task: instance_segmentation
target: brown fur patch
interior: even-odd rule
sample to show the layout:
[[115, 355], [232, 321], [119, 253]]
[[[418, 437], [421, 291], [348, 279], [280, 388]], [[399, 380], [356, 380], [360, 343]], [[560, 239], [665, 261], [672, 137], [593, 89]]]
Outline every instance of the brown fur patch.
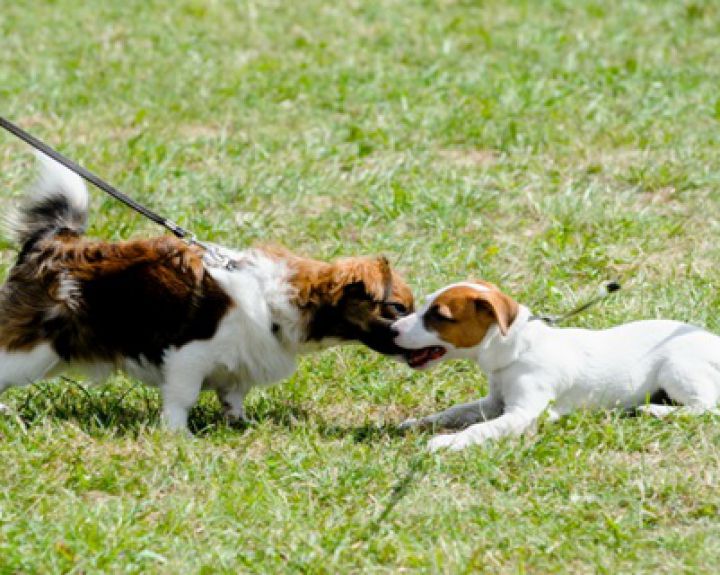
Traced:
[[[40, 341], [49, 341], [60, 356], [67, 360], [116, 360], [122, 357], [136, 358], [142, 356], [158, 364], [166, 347], [212, 337], [219, 322], [232, 304], [230, 298], [204, 270], [201, 249], [171, 237], [114, 243], [85, 240], [72, 233], [62, 233], [39, 242], [17, 263], [0, 292], [0, 346], [10, 350], [31, 348]], [[71, 282], [78, 299], [63, 297], [63, 282]]]
[[441, 339], [459, 348], [467, 348], [477, 346], [483, 339], [491, 325], [497, 323], [504, 336], [518, 313], [518, 304], [491, 284], [487, 282], [477, 281], [491, 291], [480, 291], [468, 286], [456, 286], [445, 291], [438, 296], [422, 318], [426, 328], [438, 334]]
[[390, 326], [395, 319], [412, 311], [414, 306], [412, 292], [402, 278], [393, 270], [385, 257], [358, 257], [342, 258], [330, 263], [304, 258], [278, 247], [265, 247], [265, 252], [286, 262], [291, 270], [290, 280], [295, 289], [295, 301], [305, 315], [309, 340], [319, 341], [325, 338], [334, 338], [359, 341], [381, 353], [394, 354], [401, 352], [393, 343], [394, 333]]
[[299, 256], [282, 247], [276, 246], [265, 246], [260, 248], [266, 253], [286, 262], [292, 271], [290, 280], [296, 291], [296, 302], [300, 308], [318, 306], [324, 304], [336, 305], [342, 297], [344, 289], [355, 283], [362, 284], [368, 294], [377, 302], [400, 304], [409, 312], [413, 309], [414, 303], [412, 292], [401, 276], [393, 271], [386, 257], [354, 257], [342, 258], [330, 263]]

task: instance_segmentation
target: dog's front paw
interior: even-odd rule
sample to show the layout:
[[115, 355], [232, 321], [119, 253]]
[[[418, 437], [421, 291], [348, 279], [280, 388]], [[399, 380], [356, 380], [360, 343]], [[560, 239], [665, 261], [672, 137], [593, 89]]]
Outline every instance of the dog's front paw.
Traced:
[[418, 427], [420, 424], [420, 420], [416, 418], [408, 418], [402, 422], [398, 425], [398, 429], [402, 431], [406, 431], [410, 429]]
[[425, 430], [434, 428], [437, 424], [437, 418], [434, 416], [427, 416], [420, 418], [409, 418], [404, 421], [399, 425], [399, 429], [405, 431], [410, 429], [421, 430]]
[[473, 438], [463, 433], [457, 433], [455, 434], [448, 434], [438, 435], [432, 438], [428, 443], [428, 448], [432, 453], [441, 449], [446, 449], [450, 451], [461, 451], [468, 447], [477, 443]]
[[459, 441], [458, 438], [458, 434], [443, 434], [441, 435], [436, 435], [429, 441], [427, 446], [429, 451], [435, 452], [441, 449], [445, 449], [456, 450], [461, 449], [465, 446], [458, 446]]
[[670, 406], [655, 404], [647, 404], [645, 405], [641, 405], [636, 408], [637, 413], [657, 418], [658, 419], [663, 419], [678, 409], [674, 406]]
[[0, 415], [9, 415], [13, 413], [13, 410], [8, 406], [4, 404], [0, 403]]

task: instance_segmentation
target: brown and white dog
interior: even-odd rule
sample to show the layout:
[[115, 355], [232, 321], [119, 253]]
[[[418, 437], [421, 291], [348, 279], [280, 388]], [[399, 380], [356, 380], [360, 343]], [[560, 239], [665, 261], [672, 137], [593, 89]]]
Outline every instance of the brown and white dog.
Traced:
[[[412, 368], [426, 368], [443, 359], [469, 359], [477, 363], [488, 377], [489, 392], [486, 397], [423, 418], [406, 421], [402, 427], [434, 426], [465, 429], [457, 433], [438, 435], [429, 442], [429, 449], [447, 448], [457, 450], [503, 436], [523, 433], [546, 411], [552, 420], [578, 409], [605, 409], [618, 408], [636, 410], [660, 417], [678, 411], [689, 413], [717, 412], [715, 407], [720, 399], [720, 337], [698, 327], [671, 320], [637, 321], [602, 330], [551, 327], [489, 282], [463, 282], [448, 286], [429, 296], [427, 304], [419, 311], [397, 321], [393, 327], [399, 332], [395, 342], [406, 350], [405, 359]], [[670, 399], [675, 405], [657, 404]]]
[[186, 429], [188, 413], [203, 389], [215, 390], [229, 419], [245, 420], [244, 397], [253, 386], [272, 384], [293, 374], [298, 354], [344, 342], [360, 342], [381, 353], [391, 355], [402, 352], [393, 342], [392, 321], [414, 309], [411, 291], [384, 258], [347, 258], [328, 263], [299, 257], [279, 248], [256, 248], [240, 251], [222, 250], [233, 263], [232, 268], [208, 264], [202, 248], [170, 237], [112, 243], [82, 238], [89, 206], [86, 187], [79, 177], [45, 156], [41, 156], [41, 178], [9, 225], [22, 249], [0, 293], [0, 392], [11, 386], [22, 386], [70, 367], [84, 369], [97, 379], [117, 368], [161, 389], [164, 422], [172, 429]]

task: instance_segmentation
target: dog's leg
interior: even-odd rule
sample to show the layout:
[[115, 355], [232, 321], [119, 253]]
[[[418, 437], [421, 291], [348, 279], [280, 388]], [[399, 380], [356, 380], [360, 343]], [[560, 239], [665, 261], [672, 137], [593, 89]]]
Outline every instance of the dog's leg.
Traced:
[[230, 424], [236, 424], [247, 425], [253, 422], [247, 417], [244, 406], [244, 400], [247, 393], [246, 388], [236, 387], [229, 389], [218, 389], [216, 393], [223, 409], [224, 416]]
[[553, 387], [550, 382], [541, 378], [533, 377], [519, 379], [509, 383], [504, 387], [503, 398], [507, 401], [503, 415], [489, 421], [472, 425], [463, 431], [455, 434], [439, 435], [430, 440], [428, 447], [432, 452], [442, 448], [448, 448], [452, 450], [461, 450], [471, 445], [480, 444], [486, 441], [512, 435], [519, 435], [531, 426], [548, 406], [554, 397], [552, 391]]
[[531, 426], [540, 414], [522, 409], [510, 409], [499, 417], [490, 421], [473, 425], [461, 432], [454, 434], [439, 435], [432, 438], [428, 444], [429, 450], [434, 451], [444, 448], [456, 451], [461, 450], [469, 446], [484, 443], [485, 441], [511, 435], [519, 435]]
[[[43, 343], [28, 351], [8, 351], [0, 348], [0, 393], [12, 386], [22, 386], [29, 385], [41, 378], [60, 362], [60, 358], [48, 343]], [[5, 412], [10, 411], [7, 406], [0, 404], [0, 411]]]
[[189, 411], [196, 403], [200, 393], [205, 373], [197, 367], [181, 361], [174, 361], [165, 366], [165, 380], [161, 388], [161, 393], [163, 402], [162, 413], [163, 422], [169, 430], [186, 431]]
[[400, 424], [400, 429], [442, 427], [453, 429], [462, 429], [480, 421], [487, 421], [498, 417], [502, 412], [502, 403], [491, 396], [487, 396], [475, 401], [455, 406], [432, 415], [417, 419], [412, 418], [406, 420]]
[[665, 405], [649, 404], [640, 406], [636, 409], [640, 413], [653, 416], [660, 419], [673, 414], [683, 414], [696, 415], [710, 412], [716, 414], [720, 413], [716, 408], [720, 395], [720, 386], [717, 382], [720, 375], [715, 367], [702, 362], [692, 362], [673, 360], [666, 363], [658, 375], [663, 390], [672, 401], [681, 405]]
[[674, 414], [681, 415], [685, 414], [690, 415], [700, 415], [706, 413], [710, 413], [716, 415], [720, 415], [720, 410], [713, 406], [703, 405], [684, 405], [678, 406], [651, 404], [648, 404], [637, 407], [637, 412], [655, 417], [661, 419]]
[[652, 416], [661, 419], [678, 410], [679, 406], [652, 404], [646, 404], [637, 407], [635, 411], [640, 414]]

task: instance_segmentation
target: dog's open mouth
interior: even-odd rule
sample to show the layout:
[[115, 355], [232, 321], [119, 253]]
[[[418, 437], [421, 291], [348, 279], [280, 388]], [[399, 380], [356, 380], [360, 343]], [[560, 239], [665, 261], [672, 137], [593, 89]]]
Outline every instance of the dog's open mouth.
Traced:
[[446, 354], [446, 349], [440, 346], [432, 346], [414, 350], [407, 350], [405, 353], [405, 358], [408, 364], [412, 368], [421, 368], [431, 361], [439, 359]]

